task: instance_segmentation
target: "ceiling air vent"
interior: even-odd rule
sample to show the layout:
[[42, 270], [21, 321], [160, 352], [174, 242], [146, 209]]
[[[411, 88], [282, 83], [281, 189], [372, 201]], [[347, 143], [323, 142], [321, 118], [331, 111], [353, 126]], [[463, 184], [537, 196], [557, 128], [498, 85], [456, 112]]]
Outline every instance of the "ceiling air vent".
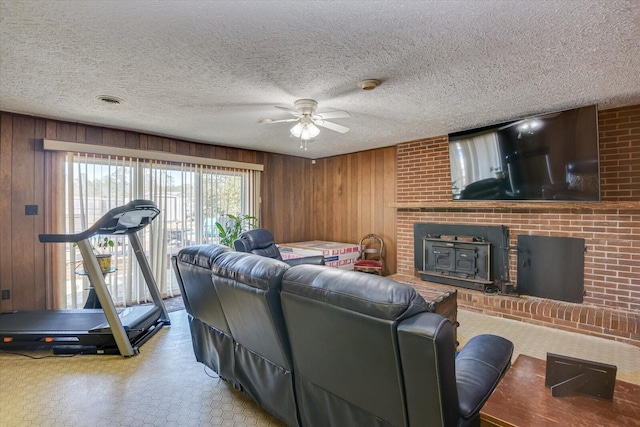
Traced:
[[124, 103], [124, 100], [120, 98], [112, 96], [106, 95], [98, 95], [100, 96], [95, 97], [103, 103], [112, 105], [116, 105]]

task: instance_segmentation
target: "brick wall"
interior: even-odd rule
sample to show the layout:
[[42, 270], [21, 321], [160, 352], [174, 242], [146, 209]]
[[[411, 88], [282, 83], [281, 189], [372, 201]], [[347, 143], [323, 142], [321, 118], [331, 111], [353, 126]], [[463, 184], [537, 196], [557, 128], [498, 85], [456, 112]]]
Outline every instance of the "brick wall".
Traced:
[[[413, 223], [420, 222], [467, 224], [503, 225], [508, 226], [511, 245], [515, 246], [518, 234], [583, 238], [587, 247], [585, 258], [585, 304], [556, 303], [531, 297], [498, 296], [494, 298], [465, 291], [460, 293], [459, 302], [460, 306], [496, 315], [601, 336], [640, 345], [640, 197], [640, 105], [599, 112], [601, 196], [602, 202], [616, 202], [573, 207], [569, 204], [539, 203], [524, 208], [508, 202], [496, 206], [473, 208], [467, 202], [463, 208], [437, 205], [451, 200], [448, 145], [446, 135], [398, 145], [397, 202], [418, 206], [399, 208], [397, 218], [398, 274], [414, 276], [413, 255]], [[516, 255], [512, 253], [510, 261], [510, 274], [513, 283], [517, 286]]]
[[404, 143], [397, 146], [397, 202], [432, 201], [446, 201], [451, 200], [451, 179], [449, 161], [448, 140], [447, 135], [423, 140]]
[[622, 201], [627, 200], [640, 201], [640, 105], [603, 111], [599, 111], [600, 164], [602, 201]]

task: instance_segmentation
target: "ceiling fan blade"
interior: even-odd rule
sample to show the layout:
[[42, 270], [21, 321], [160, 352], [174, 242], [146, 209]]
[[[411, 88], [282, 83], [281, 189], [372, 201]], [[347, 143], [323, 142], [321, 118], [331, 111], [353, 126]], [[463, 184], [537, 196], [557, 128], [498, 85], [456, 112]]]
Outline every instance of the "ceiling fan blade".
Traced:
[[328, 119], [347, 118], [352, 116], [347, 112], [345, 111], [332, 111], [330, 112], [325, 112], [314, 115], [314, 118], [318, 118], [324, 120]]
[[345, 133], [349, 131], [349, 128], [334, 123], [321, 120], [319, 120], [315, 122], [316, 125], [341, 133]]
[[300, 116], [300, 113], [298, 111], [291, 109], [287, 107], [281, 106], [274, 106], [277, 108], [281, 110], [285, 111], [298, 117]]
[[294, 122], [299, 120], [298, 118], [288, 119], [274, 120], [267, 118], [263, 118], [258, 121], [261, 124], [270, 124], [277, 123], [290, 122]]

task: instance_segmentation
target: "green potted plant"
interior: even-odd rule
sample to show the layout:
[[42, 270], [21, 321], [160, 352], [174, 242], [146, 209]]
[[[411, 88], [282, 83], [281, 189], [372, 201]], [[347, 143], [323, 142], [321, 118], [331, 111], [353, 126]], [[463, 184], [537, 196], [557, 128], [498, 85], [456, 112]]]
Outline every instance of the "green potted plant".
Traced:
[[255, 227], [254, 221], [258, 219], [250, 215], [239, 215], [225, 214], [229, 219], [223, 223], [218, 222], [214, 223], [218, 231], [218, 236], [220, 239], [220, 244], [233, 248], [233, 243], [241, 233]]
[[115, 244], [111, 238], [107, 236], [95, 236], [95, 241], [92, 245], [92, 248], [96, 256], [99, 265], [102, 272], [108, 272], [111, 268], [112, 255], [111, 251]]

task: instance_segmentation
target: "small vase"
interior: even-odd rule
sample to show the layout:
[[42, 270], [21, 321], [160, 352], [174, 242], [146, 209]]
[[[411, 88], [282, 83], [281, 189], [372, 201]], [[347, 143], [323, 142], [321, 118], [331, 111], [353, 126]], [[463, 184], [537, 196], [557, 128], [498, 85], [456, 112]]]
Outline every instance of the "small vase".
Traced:
[[[99, 266], [100, 269], [102, 273], [107, 273], [111, 270], [112, 258], [112, 254], [97, 254], [95, 256], [98, 262]], [[86, 265], [83, 263], [84, 272], [85, 271], [87, 271]]]
[[112, 255], [110, 254], [98, 254], [100, 255], [96, 255], [97, 260], [101, 270], [103, 273], [108, 272], [111, 268]]

